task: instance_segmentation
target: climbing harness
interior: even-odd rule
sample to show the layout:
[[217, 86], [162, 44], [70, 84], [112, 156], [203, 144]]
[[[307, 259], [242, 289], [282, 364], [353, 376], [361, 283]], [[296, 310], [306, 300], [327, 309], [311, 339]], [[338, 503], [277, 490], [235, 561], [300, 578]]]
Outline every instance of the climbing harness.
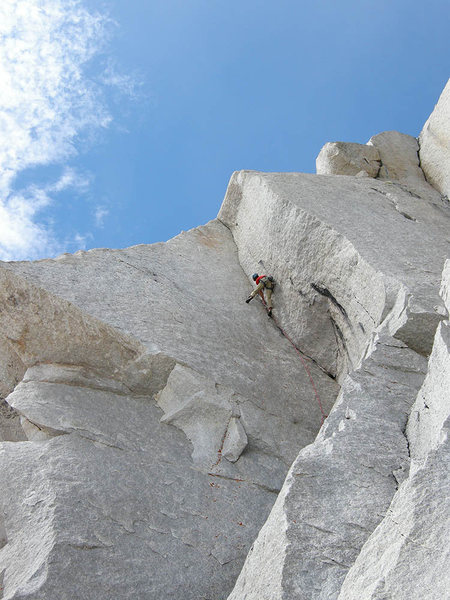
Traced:
[[[321, 413], [321, 424], [322, 426], [328, 415], [324, 411], [319, 395], [313, 379], [309, 368], [301, 352], [287, 333], [282, 327], [277, 320], [276, 317], [271, 314], [271, 317], [275, 324], [282, 334], [291, 344], [298, 355], [309, 378], [316, 399]], [[268, 311], [266, 303], [263, 298], [262, 301], [264, 306]]]

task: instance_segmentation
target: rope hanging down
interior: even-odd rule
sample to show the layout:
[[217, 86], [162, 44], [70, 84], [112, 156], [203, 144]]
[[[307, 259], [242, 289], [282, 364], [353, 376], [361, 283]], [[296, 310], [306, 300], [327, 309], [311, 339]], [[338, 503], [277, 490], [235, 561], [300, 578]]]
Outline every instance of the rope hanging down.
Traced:
[[[324, 411], [320, 398], [309, 368], [301, 352], [297, 347], [295, 343], [278, 322], [276, 318], [272, 315], [272, 319], [277, 327], [283, 335], [291, 344], [298, 355], [308, 376], [316, 398], [321, 414], [321, 424], [322, 426], [328, 415]], [[264, 299], [262, 299], [263, 304], [267, 311], [267, 306]]]

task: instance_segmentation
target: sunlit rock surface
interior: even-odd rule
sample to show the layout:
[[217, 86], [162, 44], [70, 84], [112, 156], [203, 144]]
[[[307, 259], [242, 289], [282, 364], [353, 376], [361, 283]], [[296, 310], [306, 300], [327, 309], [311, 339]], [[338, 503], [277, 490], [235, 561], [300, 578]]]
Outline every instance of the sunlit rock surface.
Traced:
[[336, 142], [325, 144], [318, 156], [316, 160], [316, 168], [317, 174], [333, 174], [377, 177], [381, 167], [381, 161], [380, 154], [377, 148], [373, 146], [353, 143], [349, 142]]
[[[237, 243], [241, 263], [249, 275], [258, 267], [272, 272], [276, 280], [282, 282], [276, 293], [278, 318], [299, 346], [306, 349], [329, 372], [341, 375], [358, 366], [366, 350], [368, 338], [399, 299], [405, 296], [406, 306], [402, 327], [396, 334], [417, 351], [426, 355], [430, 353], [436, 325], [442, 319], [443, 303], [439, 296], [439, 283], [443, 264], [449, 250], [448, 235], [449, 204], [436, 192], [431, 198], [421, 198], [399, 185], [366, 178], [296, 174], [269, 174], [243, 171], [233, 174], [219, 217], [232, 231]], [[314, 331], [314, 337], [309, 335], [308, 330]]]
[[[347, 576], [339, 596], [339, 600], [381, 600], [387, 597], [403, 600], [441, 599], [447, 597], [450, 586], [449, 564], [450, 514], [449, 510], [450, 486], [450, 444], [448, 439], [450, 424], [450, 328], [447, 320], [439, 325], [429, 362], [427, 375], [411, 411], [406, 431], [411, 458], [409, 476], [402, 482], [383, 520], [366, 543]], [[447, 309], [450, 309], [448, 294], [450, 287], [450, 261], [448, 261], [443, 280], [443, 296], [447, 298]]]
[[[5, 346], [5, 392], [11, 391], [1, 412], [3, 440], [0, 462], [2, 481], [12, 482], [2, 489], [3, 521], [6, 542], [0, 552], [5, 598], [112, 598], [176, 598], [225, 597], [235, 582], [247, 552], [269, 512], [288, 469], [300, 448], [313, 441], [322, 420], [308, 373], [299, 367], [298, 355], [255, 299], [251, 307], [244, 303], [251, 286], [240, 265], [232, 235], [221, 222], [213, 222], [166, 243], [118, 251], [100, 250], [31, 263], [8, 263], [0, 268], [0, 326]], [[310, 360], [309, 369], [327, 411], [338, 393], [338, 384]]]
[[[305, 342], [290, 311], [305, 315], [300, 322], [315, 318], [314, 291], [330, 305], [324, 312], [340, 331], [336, 366], [343, 384], [339, 398], [315, 442], [301, 451], [291, 470], [272, 513], [253, 546], [230, 599], [336, 599], [346, 575], [371, 533], [380, 523], [409, 467], [408, 443], [404, 433], [410, 410], [425, 375], [427, 360], [437, 326], [447, 313], [439, 294], [440, 277], [448, 246], [446, 231], [450, 223], [450, 210], [438, 195], [430, 201], [391, 184], [350, 177], [344, 178], [240, 173], [233, 180], [220, 215], [235, 233], [242, 263], [250, 270], [252, 253], [258, 242], [252, 235], [254, 223], [264, 221], [259, 249], [266, 264], [276, 264], [275, 278], [292, 281], [279, 296], [280, 319], [296, 340]], [[293, 216], [285, 227], [277, 213], [277, 205]], [[313, 202], [310, 179], [317, 181], [317, 203]], [[412, 264], [411, 257], [421, 254], [424, 262]], [[323, 327], [322, 345], [332, 347], [325, 337], [327, 329]], [[283, 265], [281, 255], [298, 259]], [[330, 369], [325, 356], [312, 352]], [[414, 320], [420, 320], [422, 327], [414, 327]], [[307, 219], [315, 225], [306, 229]], [[401, 248], [393, 244], [402, 239]], [[262, 199], [267, 201], [262, 211]]]
[[450, 79], [442, 93], [434, 110], [425, 124], [419, 138], [420, 146], [420, 156], [421, 166], [428, 181], [438, 190], [449, 199], [450, 195], [450, 84]]
[[[229, 600], [330, 600], [443, 599], [449, 592], [449, 499], [448, 416], [450, 408], [448, 317], [450, 263], [441, 271], [450, 251], [448, 235], [450, 214], [448, 200], [426, 182], [419, 168], [416, 141], [395, 132], [386, 132], [371, 139], [390, 170], [377, 173], [377, 179], [328, 174], [323, 178], [313, 178], [315, 190], [311, 194], [307, 175], [236, 174], [228, 190], [228, 212], [221, 210], [236, 237], [243, 265], [250, 267], [253, 248], [266, 249], [267, 265], [278, 251], [293, 259], [295, 274], [302, 283], [300, 297], [287, 301], [281, 316], [294, 338], [302, 340], [298, 324], [286, 314], [295, 307], [305, 321], [315, 303], [303, 293], [311, 279], [310, 265], [320, 264], [321, 290], [328, 290], [329, 313], [340, 331], [339, 352], [346, 351], [347, 361], [337, 356], [336, 365], [342, 388], [336, 403], [313, 444], [301, 450], [287, 477], [269, 517], [251, 549]], [[276, 206], [289, 207], [291, 215], [297, 215], [297, 238], [290, 239], [276, 213]], [[371, 344], [355, 335], [362, 312], [372, 315]], [[356, 272], [360, 286], [357, 305], [352, 309], [352, 277], [356, 264], [366, 275]], [[312, 245], [301, 226], [312, 216], [317, 220], [313, 229], [319, 241]], [[265, 223], [270, 238], [280, 235], [271, 248], [263, 235], [259, 246], [256, 237]], [[340, 270], [340, 262], [351, 254], [344, 244], [350, 242], [359, 256]], [[333, 252], [323, 252], [329, 229], [337, 240]], [[293, 269], [290, 264], [282, 275], [283, 282]], [[329, 358], [321, 354], [322, 365]], [[439, 299], [441, 275], [443, 282]]]
[[[56, 600], [116, 599], [182, 600], [328, 600], [443, 599], [450, 583], [442, 574], [448, 567], [448, 516], [449, 262], [450, 207], [440, 182], [434, 190], [429, 181], [446, 182], [448, 163], [438, 158], [435, 180], [421, 170], [427, 145], [422, 133], [420, 152], [416, 139], [396, 132], [382, 132], [366, 145], [333, 143], [323, 153], [323, 175], [238, 172], [232, 176], [218, 219], [162, 243], [118, 250], [98, 249], [41, 261], [0, 263], [0, 440], [0, 573], [3, 599]], [[246, 305], [254, 271], [275, 276], [274, 319], [270, 319], [258, 298]], [[441, 99], [430, 122], [445, 136], [445, 102]], [[435, 151], [445, 157], [445, 145]]]

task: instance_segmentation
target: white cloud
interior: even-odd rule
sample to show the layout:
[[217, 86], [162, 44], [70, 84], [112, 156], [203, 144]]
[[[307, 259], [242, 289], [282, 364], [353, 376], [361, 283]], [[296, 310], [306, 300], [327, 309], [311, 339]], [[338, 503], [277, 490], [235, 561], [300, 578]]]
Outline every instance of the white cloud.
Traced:
[[35, 195], [32, 200], [24, 196], [16, 195], [9, 199], [7, 203], [0, 203], [0, 260], [11, 260], [25, 256], [30, 252], [30, 239], [34, 247], [43, 248], [50, 248], [52, 244], [51, 236], [45, 227], [39, 225], [34, 222], [34, 218], [37, 212], [48, 204], [48, 198], [45, 196]]
[[[65, 251], [65, 244], [57, 241], [50, 224], [40, 224], [36, 222], [36, 217], [41, 210], [51, 205], [53, 194], [69, 189], [84, 193], [88, 188], [90, 181], [89, 177], [78, 173], [75, 169], [66, 167], [58, 180], [45, 186], [31, 185], [19, 192], [11, 193], [0, 204], [0, 260], [17, 260], [37, 257], [44, 252], [48, 254], [56, 254]], [[83, 248], [87, 241], [83, 237]], [[75, 240], [82, 238], [75, 236]]]
[[102, 206], [97, 206], [95, 212], [95, 222], [97, 227], [102, 228], [104, 225], [104, 221], [105, 217], [109, 215], [109, 210]]
[[26, 168], [65, 161], [76, 153], [75, 142], [80, 133], [108, 127], [111, 117], [101, 100], [101, 93], [92, 79], [85, 76], [84, 71], [90, 59], [101, 50], [107, 39], [108, 19], [97, 13], [89, 13], [79, 0], [1, 0], [0, 5], [0, 259], [5, 260], [37, 257], [46, 252], [50, 253], [58, 246], [49, 227], [38, 222], [39, 211], [51, 204], [51, 196], [71, 186], [81, 190], [88, 188], [89, 180], [70, 169], [66, 169], [58, 181], [42, 189], [32, 186], [20, 191], [14, 190], [14, 182], [17, 175]]
[[85, 250], [86, 248], [88, 238], [89, 240], [93, 236], [89, 233], [83, 235], [78, 233], [76, 233], [73, 240], [72, 244], [74, 244], [78, 250]]
[[86, 192], [88, 189], [91, 182], [91, 176], [80, 174], [74, 169], [66, 166], [61, 177], [56, 182], [47, 186], [46, 191], [51, 192], [60, 192], [68, 188], [72, 188], [77, 190], [80, 192]]
[[142, 100], [141, 96], [140, 87], [143, 85], [143, 81], [136, 71], [130, 75], [128, 74], [121, 73], [117, 66], [110, 57], [105, 68], [100, 78], [101, 81], [106, 85], [114, 87], [124, 94], [132, 98]]

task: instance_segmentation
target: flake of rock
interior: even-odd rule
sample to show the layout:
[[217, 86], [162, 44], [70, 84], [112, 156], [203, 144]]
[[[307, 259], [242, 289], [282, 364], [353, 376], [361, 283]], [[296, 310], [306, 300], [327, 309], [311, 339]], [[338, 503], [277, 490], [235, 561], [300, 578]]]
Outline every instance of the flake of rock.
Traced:
[[233, 390], [218, 385], [190, 369], [177, 365], [172, 372], [164, 389], [157, 396], [158, 405], [164, 410], [164, 415], [161, 419], [162, 423], [172, 424], [182, 430], [193, 445], [192, 456], [194, 463], [207, 469], [216, 463], [233, 413]]
[[450, 260], [447, 260], [444, 266], [442, 282], [440, 293], [443, 299], [447, 312], [447, 318], [450, 313]]
[[175, 360], [159, 352], [149, 352], [142, 343], [87, 314], [66, 300], [57, 297], [12, 272], [10, 263], [7, 269], [0, 267], [0, 331], [24, 366], [31, 367], [39, 363], [48, 363], [72, 365], [88, 365], [93, 370], [114, 379], [127, 379], [132, 390], [156, 394], [166, 382], [168, 376], [175, 364]]
[[450, 198], [450, 79], [443, 91], [435, 108], [431, 115], [425, 124], [419, 137], [420, 147], [420, 156], [421, 166], [429, 183], [430, 183], [443, 194]]
[[248, 444], [248, 440], [245, 431], [239, 418], [235, 417], [232, 417], [228, 426], [222, 452], [222, 456], [230, 462], [236, 462]]
[[326, 175], [330, 174], [341, 175], [368, 176], [376, 179], [379, 172], [381, 164], [380, 155], [378, 150], [375, 146], [344, 142], [331, 142], [324, 145], [319, 154], [316, 160], [316, 170], [317, 174]]

